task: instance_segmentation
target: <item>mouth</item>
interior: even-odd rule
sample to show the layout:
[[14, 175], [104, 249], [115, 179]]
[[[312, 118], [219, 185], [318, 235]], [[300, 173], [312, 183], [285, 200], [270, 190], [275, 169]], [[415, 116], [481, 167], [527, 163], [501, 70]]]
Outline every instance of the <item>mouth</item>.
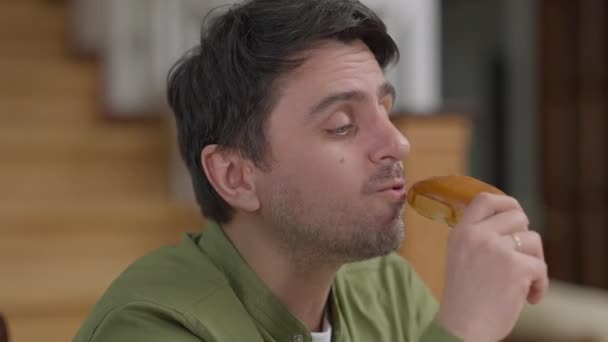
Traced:
[[405, 184], [405, 179], [397, 179], [382, 185], [378, 190], [379, 193], [387, 195], [394, 199], [400, 200], [404, 200], [407, 195], [407, 190]]

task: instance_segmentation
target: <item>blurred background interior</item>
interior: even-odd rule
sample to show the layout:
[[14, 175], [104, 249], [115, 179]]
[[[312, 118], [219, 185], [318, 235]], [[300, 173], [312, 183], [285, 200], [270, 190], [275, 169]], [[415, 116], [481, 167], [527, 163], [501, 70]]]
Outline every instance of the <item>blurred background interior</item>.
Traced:
[[[0, 0], [0, 311], [7, 323], [9, 341], [69, 341], [90, 309], [114, 277], [139, 255], [162, 245], [177, 242], [182, 232], [202, 229], [203, 221], [191, 196], [189, 179], [176, 153], [172, 120], [164, 101], [165, 76], [172, 63], [198, 40], [202, 19], [209, 10], [226, 2], [221, 0]], [[493, 184], [519, 199], [531, 218], [532, 225], [544, 238], [552, 286], [546, 301], [537, 307], [526, 308], [510, 341], [608, 341], [608, 3], [602, 0], [367, 0], [385, 20], [402, 51], [401, 63], [387, 72], [400, 94], [393, 120], [411, 140], [413, 151], [405, 162], [410, 183], [429, 176], [453, 173], [469, 174]], [[441, 300], [446, 228], [407, 211], [408, 239], [402, 251]]]

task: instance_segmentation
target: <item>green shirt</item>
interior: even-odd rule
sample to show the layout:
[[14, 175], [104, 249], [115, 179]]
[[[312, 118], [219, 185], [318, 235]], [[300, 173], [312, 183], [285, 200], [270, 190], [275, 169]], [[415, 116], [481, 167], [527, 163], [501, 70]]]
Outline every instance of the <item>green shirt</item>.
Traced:
[[[129, 267], [116, 279], [93, 309], [74, 339], [75, 342], [104, 341], [120, 342], [155, 341], [188, 342], [193, 341], [248, 342], [276, 341], [287, 342], [311, 342], [310, 331], [293, 316], [254, 273], [219, 227], [213, 223], [199, 235], [186, 235], [178, 246], [162, 248], [144, 256]], [[336, 275], [330, 298], [330, 318], [333, 333], [332, 342], [370, 341], [379, 342], [446, 342], [459, 341], [433, 322], [438, 305], [421, 280], [407, 263], [397, 253], [343, 266]]]

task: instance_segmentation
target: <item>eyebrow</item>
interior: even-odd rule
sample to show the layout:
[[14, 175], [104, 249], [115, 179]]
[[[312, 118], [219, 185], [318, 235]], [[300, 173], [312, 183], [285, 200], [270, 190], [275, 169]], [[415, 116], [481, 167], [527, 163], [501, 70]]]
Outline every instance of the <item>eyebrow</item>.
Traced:
[[[330, 95], [324, 98], [318, 103], [311, 107], [311, 115], [321, 112], [325, 110], [334, 104], [340, 102], [353, 101], [362, 101], [368, 98], [367, 94], [365, 92], [358, 90], [351, 90]], [[394, 101], [396, 96], [396, 92], [394, 86], [388, 82], [384, 82], [378, 89], [378, 98], [382, 98], [390, 95]]]

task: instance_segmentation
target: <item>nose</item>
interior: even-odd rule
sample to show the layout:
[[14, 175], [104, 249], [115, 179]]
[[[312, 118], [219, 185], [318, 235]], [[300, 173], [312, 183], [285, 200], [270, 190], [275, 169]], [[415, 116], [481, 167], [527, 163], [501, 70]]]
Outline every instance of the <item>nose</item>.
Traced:
[[410, 144], [408, 140], [400, 130], [392, 123], [388, 117], [380, 118], [380, 120], [377, 125], [377, 128], [373, 134], [373, 139], [374, 143], [370, 155], [371, 161], [378, 164], [387, 165], [403, 161], [409, 152], [410, 150]]

